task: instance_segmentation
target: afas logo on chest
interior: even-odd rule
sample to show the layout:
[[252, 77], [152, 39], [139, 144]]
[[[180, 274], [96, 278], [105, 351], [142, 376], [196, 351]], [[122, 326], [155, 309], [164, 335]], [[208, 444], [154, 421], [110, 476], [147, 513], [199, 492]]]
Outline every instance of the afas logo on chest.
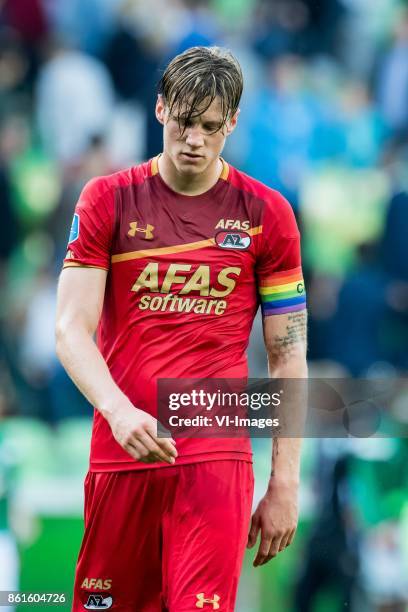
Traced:
[[[137, 293], [144, 290], [138, 304], [139, 310], [179, 312], [202, 314], [209, 314], [222, 315], [227, 307], [227, 301], [219, 298], [224, 298], [234, 290], [241, 268], [232, 266], [223, 268], [218, 272], [216, 280], [211, 282], [211, 268], [207, 265], [199, 265], [170, 263], [165, 270], [159, 270], [159, 264], [155, 262], [150, 262], [145, 267], [130, 290]], [[196, 295], [193, 297], [183, 297], [192, 293]], [[177, 285], [176, 295], [173, 294]]]
[[250, 228], [250, 220], [245, 220], [243, 221], [231, 219], [220, 219], [214, 229], [221, 230], [232, 230], [245, 231]]
[[178, 293], [182, 295], [188, 294], [192, 292], [197, 292], [202, 296], [221, 297], [225, 297], [234, 289], [237, 277], [240, 273], [241, 269], [237, 267], [226, 267], [219, 271], [217, 278], [217, 284], [222, 287], [218, 289], [210, 284], [211, 268], [207, 265], [200, 265], [193, 271], [193, 264], [183, 264], [171, 263], [166, 270], [163, 281], [159, 284], [159, 264], [155, 262], [150, 262], [145, 267], [132, 287], [132, 291], [137, 292], [143, 288], [155, 293], [171, 293], [173, 285], [182, 285]]

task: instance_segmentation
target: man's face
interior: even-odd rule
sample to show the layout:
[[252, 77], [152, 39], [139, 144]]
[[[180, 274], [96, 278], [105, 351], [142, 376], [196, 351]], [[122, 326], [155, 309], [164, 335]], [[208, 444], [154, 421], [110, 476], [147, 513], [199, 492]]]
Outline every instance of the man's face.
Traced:
[[222, 119], [221, 104], [219, 98], [215, 98], [207, 110], [201, 115], [188, 120], [183, 120], [183, 109], [181, 109], [179, 121], [177, 116], [170, 114], [168, 106], [164, 103], [163, 98], [159, 94], [156, 106], [156, 117], [163, 126], [164, 151], [169, 157], [180, 174], [195, 175], [205, 172], [209, 166], [217, 160], [223, 149], [226, 138], [234, 129], [237, 121], [238, 112], [222, 126]]

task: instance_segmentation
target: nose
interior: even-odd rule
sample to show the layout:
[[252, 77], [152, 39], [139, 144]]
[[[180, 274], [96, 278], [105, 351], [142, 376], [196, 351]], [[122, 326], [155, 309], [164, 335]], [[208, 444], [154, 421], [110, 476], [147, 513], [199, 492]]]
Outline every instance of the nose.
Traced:
[[189, 146], [197, 148], [198, 147], [203, 146], [204, 142], [204, 138], [199, 126], [192, 126], [186, 129], [186, 142]]

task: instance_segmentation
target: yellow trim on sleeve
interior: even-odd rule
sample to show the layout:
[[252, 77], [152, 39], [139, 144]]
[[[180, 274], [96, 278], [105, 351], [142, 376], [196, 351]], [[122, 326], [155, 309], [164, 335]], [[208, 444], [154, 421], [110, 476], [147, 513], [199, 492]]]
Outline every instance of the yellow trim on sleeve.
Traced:
[[68, 263], [64, 263], [62, 269], [64, 269], [70, 267], [71, 267], [92, 268], [106, 270], [104, 271], [109, 271], [109, 268], [106, 268], [101, 266], [84, 264], [75, 262], [66, 262]]

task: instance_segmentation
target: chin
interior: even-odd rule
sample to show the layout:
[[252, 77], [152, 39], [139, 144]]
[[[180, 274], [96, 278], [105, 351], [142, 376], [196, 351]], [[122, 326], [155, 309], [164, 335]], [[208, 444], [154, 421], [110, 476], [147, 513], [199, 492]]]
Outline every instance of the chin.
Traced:
[[205, 171], [208, 166], [207, 160], [203, 160], [197, 163], [190, 163], [187, 161], [183, 161], [178, 159], [173, 162], [178, 172], [187, 175], [194, 175], [199, 174]]
[[206, 166], [200, 164], [193, 166], [189, 164], [180, 164], [178, 169], [182, 174], [187, 175], [194, 175], [201, 174], [206, 168]]

